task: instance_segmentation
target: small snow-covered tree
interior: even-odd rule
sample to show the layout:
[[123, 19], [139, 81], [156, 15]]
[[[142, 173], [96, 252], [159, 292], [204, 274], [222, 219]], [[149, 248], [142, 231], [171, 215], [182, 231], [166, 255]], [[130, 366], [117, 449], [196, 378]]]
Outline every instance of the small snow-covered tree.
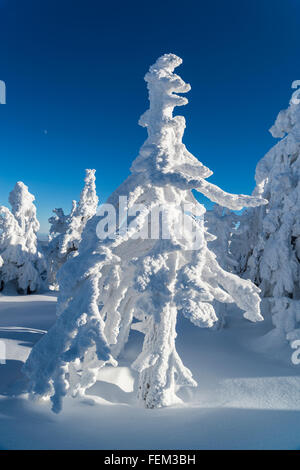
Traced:
[[237, 262], [231, 252], [231, 241], [232, 233], [236, 230], [236, 226], [238, 222], [238, 215], [232, 211], [217, 204], [214, 204], [213, 208], [205, 213], [205, 220], [208, 233], [212, 234], [212, 238], [209, 242], [209, 248], [213, 251], [217, 258], [218, 262], [223, 269], [230, 272], [234, 272]]
[[36, 208], [33, 202], [35, 199], [33, 195], [29, 193], [28, 188], [23, 182], [17, 182], [14, 189], [9, 196], [9, 201], [12, 208], [11, 212], [7, 207], [0, 206], [0, 280], [2, 289], [7, 282], [15, 281], [20, 292], [29, 294], [37, 290], [42, 284], [46, 276], [46, 269], [43, 255], [38, 251], [37, 242], [37, 233], [40, 226], [36, 216]]
[[[239, 263], [239, 271], [241, 275], [254, 281], [262, 290], [262, 295], [270, 300], [271, 310], [273, 314], [273, 322], [276, 328], [272, 333], [279, 334], [290, 341], [300, 338], [300, 90], [295, 90], [293, 94], [288, 108], [280, 112], [273, 126], [270, 131], [274, 138], [282, 138], [259, 162], [256, 169], [256, 187], [253, 194], [264, 198], [269, 201], [267, 206], [249, 209], [242, 215], [240, 229], [234, 237], [232, 244]], [[300, 85], [300, 81], [295, 81], [292, 86], [297, 89]]]
[[55, 216], [49, 217], [50, 229], [50, 242], [47, 250], [48, 268], [48, 283], [53, 286], [57, 285], [56, 276], [58, 270], [66, 261], [69, 256], [78, 250], [82, 232], [87, 222], [96, 212], [98, 204], [98, 198], [96, 193], [95, 176], [95, 170], [86, 169], [85, 185], [81, 193], [79, 202], [72, 201], [72, 209], [69, 215], [65, 215], [63, 209], [54, 209]]
[[[259, 197], [229, 194], [205, 180], [212, 172], [189, 153], [182, 141], [186, 120], [181, 116], [173, 117], [173, 107], [187, 104], [187, 99], [177, 94], [189, 91], [190, 87], [173, 70], [182, 63], [181, 59], [172, 54], [166, 54], [157, 60], [145, 77], [149, 91], [150, 108], [140, 119], [140, 124], [148, 129], [148, 137], [131, 168], [131, 174], [107, 201], [107, 213], [99, 214], [89, 220], [83, 233], [77, 256], [68, 260], [58, 273], [60, 287], [57, 322], [33, 349], [24, 368], [30, 378], [32, 394], [51, 397], [54, 412], [60, 410], [65, 394], [84, 396], [86, 390], [96, 382], [99, 368], [108, 362], [114, 363], [127, 341], [131, 327], [140, 331], [145, 335], [143, 349], [132, 367], [139, 372], [138, 397], [147, 408], [165, 406], [178, 401], [176, 392], [180, 386], [196, 386], [190, 371], [183, 364], [175, 348], [177, 314], [181, 314], [200, 327], [211, 327], [217, 320], [212, 301], [235, 302], [244, 312], [244, 316], [251, 321], [261, 321], [259, 289], [250, 282], [225, 271], [218, 263], [215, 255], [208, 249], [203, 216], [206, 209], [195, 200], [191, 190], [195, 189], [221, 205], [237, 211], [244, 206], [256, 206], [266, 202]], [[99, 237], [109, 220], [113, 220], [114, 230], [108, 229], [106, 237]], [[163, 224], [155, 224], [153, 214], [162, 210]], [[127, 204], [123, 208], [124, 197]]]
[[[205, 212], [205, 221], [207, 232], [207, 240], [209, 249], [214, 253], [220, 266], [226, 271], [234, 273], [238, 264], [234, 256], [231, 252], [231, 241], [233, 233], [237, 230], [236, 226], [238, 222], [238, 217], [236, 213], [215, 203], [212, 209]], [[228, 304], [226, 305], [218, 303], [214, 303], [214, 308], [219, 321], [214, 327], [218, 329], [224, 325], [226, 321], [226, 316], [227, 310], [231, 306]]]

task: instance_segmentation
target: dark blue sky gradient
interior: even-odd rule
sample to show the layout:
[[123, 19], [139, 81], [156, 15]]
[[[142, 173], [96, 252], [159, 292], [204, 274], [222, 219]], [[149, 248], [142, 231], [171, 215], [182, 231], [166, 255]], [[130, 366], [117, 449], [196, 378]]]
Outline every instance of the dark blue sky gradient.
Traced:
[[192, 86], [187, 107], [177, 108], [188, 120], [184, 141], [191, 152], [215, 172], [210, 180], [228, 191], [250, 193], [254, 186], [254, 174], [256, 163], [275, 142], [268, 131], [280, 109], [286, 107], [291, 94], [290, 86], [292, 81], [300, 78], [300, 0], [184, 0], [120, 1], [84, 0], [0, 0], [0, 78], [7, 84], [7, 104], [0, 107], [0, 204], [7, 204], [8, 194], [18, 179], [24, 181], [35, 195], [43, 233], [48, 229], [47, 220], [55, 206], [70, 210], [72, 199], [78, 198], [83, 182], [84, 168], [96, 168], [98, 193], [102, 202], [128, 175], [130, 166], [146, 136], [146, 131], [137, 125], [138, 118], [148, 106], [146, 86], [143, 77], [148, 68], [161, 54], [171, 52], [181, 56], [185, 62], [177, 71]]

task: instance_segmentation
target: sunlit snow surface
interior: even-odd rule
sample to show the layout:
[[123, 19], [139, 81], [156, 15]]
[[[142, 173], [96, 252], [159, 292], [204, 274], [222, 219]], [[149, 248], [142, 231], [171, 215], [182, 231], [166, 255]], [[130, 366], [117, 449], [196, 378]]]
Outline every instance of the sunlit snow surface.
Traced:
[[[92, 407], [90, 400], [81, 401], [67, 398], [62, 413], [58, 416], [51, 413], [48, 403], [28, 401], [26, 394], [26, 380], [19, 371], [32, 346], [50, 326], [54, 322], [56, 298], [51, 295], [0, 296], [0, 339], [5, 341], [7, 352], [7, 363], [0, 366], [0, 448], [5, 449], [137, 449], [224, 449], [252, 448], [259, 449], [282, 448], [300, 448], [300, 386], [299, 367], [291, 365], [289, 348], [280, 351], [281, 359], [273, 351], [264, 349], [265, 341], [260, 338], [270, 329], [269, 319], [261, 323], [253, 324], [242, 319], [233, 310], [229, 316], [230, 328], [214, 331], [198, 329], [182, 318], [178, 324], [177, 349], [188, 367], [192, 368], [199, 387], [185, 393], [185, 405], [156, 410], [147, 410], [137, 406], [134, 390], [134, 373], [127, 367], [141, 346], [142, 334], [133, 332], [119, 367], [115, 369], [111, 367], [104, 368], [100, 373], [98, 382], [90, 391], [90, 397], [98, 402]], [[260, 344], [260, 353], [254, 352]]]

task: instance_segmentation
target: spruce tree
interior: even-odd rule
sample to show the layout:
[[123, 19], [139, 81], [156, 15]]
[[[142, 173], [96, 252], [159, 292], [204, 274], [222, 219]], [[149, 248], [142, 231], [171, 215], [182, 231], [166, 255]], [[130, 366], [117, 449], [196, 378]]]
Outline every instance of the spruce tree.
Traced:
[[72, 209], [69, 215], [65, 215], [62, 208], [54, 209], [55, 216], [49, 217], [50, 229], [50, 241], [47, 249], [48, 271], [48, 279], [49, 285], [58, 288], [56, 277], [57, 272], [70, 256], [76, 254], [80, 243], [83, 230], [88, 220], [97, 213], [98, 199], [96, 192], [95, 175], [95, 170], [90, 169], [86, 169], [85, 184], [80, 196], [79, 202], [72, 201]]
[[239, 232], [233, 236], [232, 249], [237, 255], [238, 269], [239, 274], [246, 278], [251, 279], [262, 290], [262, 296], [269, 300], [275, 328], [271, 335], [280, 336], [284, 340], [292, 341], [300, 338], [300, 89], [300, 81], [296, 81], [291, 85], [295, 90], [292, 95], [288, 108], [280, 112], [270, 131], [273, 137], [280, 139], [259, 162], [256, 168], [256, 186], [253, 195], [267, 199], [269, 205], [249, 209], [241, 216]]
[[[259, 197], [229, 194], [205, 180], [213, 173], [190, 153], [182, 142], [186, 120], [181, 116], [173, 116], [174, 107], [187, 104], [187, 99], [177, 94], [189, 92], [190, 88], [173, 70], [183, 62], [174, 54], [166, 54], [158, 59], [145, 76], [149, 92], [150, 107], [140, 119], [140, 124], [147, 129], [148, 137], [131, 168], [131, 174], [109, 198], [103, 212], [89, 220], [84, 230], [77, 256], [69, 259], [58, 272], [60, 287], [57, 322], [33, 349], [24, 368], [31, 379], [31, 390], [35, 395], [50, 396], [56, 413], [61, 409], [63, 397], [67, 394], [84, 396], [87, 389], [95, 383], [99, 368], [108, 363], [116, 365], [116, 360], [127, 341], [131, 327], [142, 332], [144, 336], [143, 350], [132, 365], [139, 373], [137, 388], [140, 401], [148, 408], [169, 405], [178, 401], [176, 391], [181, 386], [196, 386], [190, 371], [183, 364], [175, 348], [177, 315], [183, 315], [198, 327], [212, 327], [217, 320], [212, 301], [235, 303], [244, 311], [244, 317], [252, 321], [261, 321], [259, 289], [250, 282], [225, 271], [218, 263], [215, 256], [207, 247], [207, 234], [203, 217], [206, 209], [197, 202], [192, 193], [193, 188], [221, 205], [238, 210], [245, 206], [256, 206], [266, 202]], [[162, 213], [162, 224], [153, 214]], [[105, 227], [109, 227], [104, 238]]]

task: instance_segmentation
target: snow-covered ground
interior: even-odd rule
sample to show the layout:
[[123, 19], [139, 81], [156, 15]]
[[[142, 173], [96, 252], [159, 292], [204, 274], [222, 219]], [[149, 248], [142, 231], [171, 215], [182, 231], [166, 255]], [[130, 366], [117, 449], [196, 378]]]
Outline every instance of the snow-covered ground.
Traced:
[[100, 372], [97, 384], [91, 389], [90, 394], [97, 395], [97, 404], [93, 406], [87, 401], [66, 398], [62, 413], [55, 415], [50, 410], [49, 404], [29, 401], [26, 395], [26, 381], [20, 370], [33, 345], [55, 320], [56, 297], [50, 293], [42, 295], [22, 296], [0, 295], [0, 339], [5, 341], [7, 352], [7, 363], [0, 366], [0, 449], [238, 449], [300, 449], [300, 366], [291, 365], [289, 348], [274, 352], [254, 352], [265, 342], [260, 339], [271, 328], [269, 319], [264, 322], [254, 324], [240, 318], [240, 314], [232, 312], [224, 329], [215, 331], [196, 328], [185, 319], [179, 320], [178, 327], [177, 349], [185, 364], [192, 370], [194, 378], [198, 381], [199, 387], [180, 393], [186, 404], [163, 409], [150, 410], [137, 407], [133, 390], [134, 375], [127, 366], [133, 359], [142, 345], [141, 333], [133, 332], [120, 365], [117, 369], [108, 367]]

